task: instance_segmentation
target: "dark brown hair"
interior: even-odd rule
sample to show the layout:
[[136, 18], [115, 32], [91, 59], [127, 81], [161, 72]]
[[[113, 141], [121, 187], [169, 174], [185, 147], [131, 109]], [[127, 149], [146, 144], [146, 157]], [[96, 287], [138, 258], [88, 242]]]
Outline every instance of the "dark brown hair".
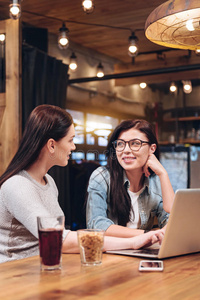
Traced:
[[[106, 153], [107, 157], [107, 166], [110, 172], [110, 200], [111, 210], [114, 217], [118, 219], [118, 224], [121, 225], [126, 226], [130, 219], [131, 201], [123, 181], [123, 169], [119, 163], [116, 156], [116, 152], [113, 146], [113, 142], [118, 139], [119, 135], [124, 132], [132, 128], [136, 129], [145, 134], [150, 144], [156, 144], [156, 150], [154, 154], [159, 159], [159, 148], [157, 139], [155, 134], [154, 127], [148, 122], [144, 120], [141, 120], [126, 120], [119, 124], [115, 129], [109, 140]], [[152, 169], [150, 171], [152, 176], [153, 174]]]
[[56, 106], [50, 105], [40, 105], [35, 108], [30, 115], [27, 121], [21, 141], [18, 149], [15, 155], [9, 165], [7, 169], [4, 173], [0, 178], [0, 186], [9, 178], [24, 169], [26, 169], [34, 163], [38, 157], [42, 148], [47, 142], [51, 138], [57, 141], [63, 138], [67, 133], [69, 129], [73, 122], [71, 115], [67, 111]]

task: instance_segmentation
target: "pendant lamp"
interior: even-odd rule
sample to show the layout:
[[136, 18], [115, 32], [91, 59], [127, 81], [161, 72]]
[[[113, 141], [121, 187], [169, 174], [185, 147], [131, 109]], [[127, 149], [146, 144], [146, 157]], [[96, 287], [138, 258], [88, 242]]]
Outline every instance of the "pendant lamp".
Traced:
[[69, 45], [68, 32], [69, 32], [68, 27], [67, 29], [64, 22], [62, 26], [59, 30], [58, 43], [59, 48], [62, 49], [67, 49]]
[[21, 0], [10, 0], [9, 11], [10, 11], [9, 15], [10, 13], [10, 18], [14, 20], [16, 20], [20, 18], [21, 14]]
[[74, 52], [73, 52], [70, 57], [69, 67], [71, 71], [76, 71], [77, 67], [77, 58]]
[[97, 72], [96, 76], [100, 78], [104, 76], [104, 69], [102, 63], [100, 62], [97, 67]]
[[165, 2], [155, 9], [149, 16], [146, 21], [145, 26], [145, 34], [148, 39], [153, 42], [160, 45], [173, 48], [195, 50], [200, 48], [200, 0], [170, 0]]

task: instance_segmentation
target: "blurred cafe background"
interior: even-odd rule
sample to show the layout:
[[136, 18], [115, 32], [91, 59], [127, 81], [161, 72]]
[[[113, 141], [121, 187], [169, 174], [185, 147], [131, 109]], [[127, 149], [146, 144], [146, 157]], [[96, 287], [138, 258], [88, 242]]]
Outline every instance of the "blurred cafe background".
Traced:
[[159, 0], [108, 0], [78, 1], [60, 0], [10, 0], [0, 0], [0, 147], [0, 175], [4, 171], [15, 152], [19, 143], [27, 117], [35, 106], [45, 103], [57, 105], [67, 109], [73, 117], [76, 131], [75, 143], [77, 148], [72, 155], [69, 164], [66, 168], [53, 168], [50, 172], [57, 184], [59, 191], [59, 200], [66, 216], [66, 225], [73, 229], [85, 227], [84, 210], [85, 197], [88, 179], [92, 171], [100, 165], [106, 165], [106, 148], [109, 137], [113, 130], [122, 120], [132, 118], [141, 118], [153, 123], [159, 140], [161, 152], [160, 157], [169, 174], [174, 189], [192, 187], [200, 187], [200, 81], [200, 27], [199, 23], [200, 7], [199, 1], [182, 1], [181, 6], [164, 9], [165, 1]]

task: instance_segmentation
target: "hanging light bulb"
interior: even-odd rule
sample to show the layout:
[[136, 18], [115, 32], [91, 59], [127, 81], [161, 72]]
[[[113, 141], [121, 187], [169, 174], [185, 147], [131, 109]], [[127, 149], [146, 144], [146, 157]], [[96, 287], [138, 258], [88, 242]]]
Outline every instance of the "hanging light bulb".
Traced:
[[75, 71], [77, 68], [77, 58], [74, 52], [73, 52], [71, 56], [70, 55], [70, 60], [69, 67], [71, 71]]
[[5, 42], [5, 34], [0, 34], [0, 44], [2, 44], [2, 46]]
[[183, 85], [183, 89], [184, 93], [188, 94], [192, 92], [192, 84], [190, 80], [184, 81], [185, 80], [182, 81]]
[[102, 76], [103, 78], [104, 74], [103, 65], [100, 63], [102, 62], [100, 62], [97, 68], [97, 77], [101, 78]]
[[138, 47], [138, 38], [135, 36], [134, 31], [129, 38], [129, 42], [128, 53], [131, 57], [133, 57], [137, 56], [139, 48]]
[[200, 48], [195, 50], [195, 54], [199, 56], [200, 54]]
[[170, 91], [174, 93], [175, 91], [176, 93], [177, 88], [174, 82], [172, 82], [170, 86]]
[[21, 14], [21, 6], [20, 2], [22, 1], [19, 0], [10, 0], [9, 10], [10, 14], [10, 18], [15, 20], [20, 18]]
[[62, 26], [59, 30], [58, 43], [59, 48], [61, 49], [65, 49], [69, 46], [69, 42], [68, 37], [67, 35], [69, 31], [68, 28], [67, 29], [64, 22]]
[[93, 0], [84, 0], [82, 1], [82, 5], [84, 12], [86, 12], [88, 14], [93, 12], [94, 8], [94, 5]]
[[145, 82], [141, 82], [140, 84], [140, 88], [143, 89], [145, 89], [147, 85]]

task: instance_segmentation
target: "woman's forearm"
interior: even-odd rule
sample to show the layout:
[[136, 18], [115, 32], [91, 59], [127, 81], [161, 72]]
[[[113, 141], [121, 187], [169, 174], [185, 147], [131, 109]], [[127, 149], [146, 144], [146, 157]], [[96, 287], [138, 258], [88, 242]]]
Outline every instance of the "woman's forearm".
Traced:
[[73, 231], [70, 231], [67, 235], [64, 241], [63, 240], [62, 251], [64, 253], [79, 253], [79, 249], [77, 237], [77, 232]]
[[[132, 244], [132, 239], [130, 238], [119, 238], [112, 236], [105, 236], [104, 239], [104, 251], [111, 250], [123, 249], [127, 249], [131, 248]], [[79, 249], [77, 237], [77, 232], [73, 231], [70, 231], [66, 237], [63, 243], [62, 250], [63, 253], [79, 253]]]
[[166, 212], [170, 213], [173, 204], [174, 196], [174, 192], [170, 181], [167, 172], [159, 176], [160, 180], [162, 193], [163, 203], [163, 207]]
[[106, 231], [105, 230], [105, 235], [108, 236], [118, 237], [123, 238], [128, 238], [140, 235], [144, 233], [144, 230], [139, 229], [135, 229], [122, 226], [118, 225], [110, 225]]
[[[144, 246], [150, 245], [157, 242], [161, 242], [163, 237], [163, 231], [161, 230], [156, 230], [158, 231], [153, 231], [133, 237], [129, 238], [122, 238], [107, 236], [104, 237], [104, 244], [103, 251], [113, 250], [126, 249], [136, 249], [140, 248]], [[64, 241], [63, 244], [62, 252], [65, 253], [79, 253], [79, 250], [77, 236], [77, 232], [73, 232], [71, 231], [67, 236]]]
[[163, 203], [163, 207], [166, 212], [170, 213], [173, 204], [174, 196], [174, 192], [167, 172], [165, 169], [155, 156], [154, 154], [150, 154], [146, 163], [143, 169], [146, 177], [150, 176], [149, 168], [154, 171], [154, 173], [158, 176], [160, 180], [162, 193]]
[[[104, 239], [104, 246], [103, 251], [111, 250], [126, 249], [130, 249], [132, 246], [133, 242], [131, 238], [118, 238], [109, 236], [105, 236]], [[62, 250], [63, 253], [79, 253], [79, 249], [77, 237], [77, 232], [70, 231], [63, 243]]]

